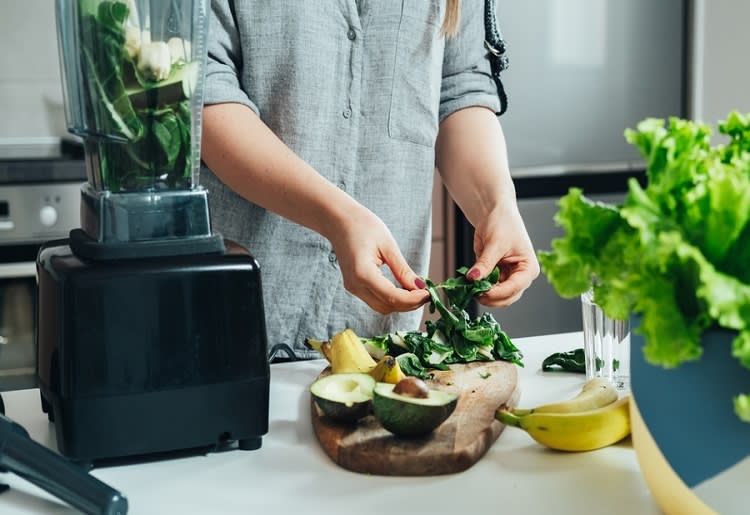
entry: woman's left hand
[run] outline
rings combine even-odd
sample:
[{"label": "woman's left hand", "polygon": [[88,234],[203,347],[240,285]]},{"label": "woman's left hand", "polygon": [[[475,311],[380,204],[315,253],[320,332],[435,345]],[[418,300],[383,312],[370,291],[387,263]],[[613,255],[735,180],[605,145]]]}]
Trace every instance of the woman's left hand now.
[{"label": "woman's left hand", "polygon": [[496,265],[500,271],[499,281],[488,291],[477,298],[478,303],[491,307],[504,307],[510,305],[519,299],[532,282],[541,272],[534,249],[516,205],[516,203],[497,207],[475,227],[473,246],[477,259],[466,275],[469,280],[476,280],[486,277]]}]

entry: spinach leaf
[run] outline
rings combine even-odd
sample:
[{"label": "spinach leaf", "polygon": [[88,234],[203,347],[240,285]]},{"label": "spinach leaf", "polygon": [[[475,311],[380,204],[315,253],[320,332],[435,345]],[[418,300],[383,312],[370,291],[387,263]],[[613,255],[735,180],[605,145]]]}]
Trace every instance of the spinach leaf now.
[{"label": "spinach leaf", "polygon": [[542,363],[542,371],[549,371],[553,370],[557,367],[565,371],[580,373],[585,373],[585,357],[583,348],[579,348],[570,351],[554,353],[545,358]]},{"label": "spinach leaf", "polygon": [[395,358],[405,375],[417,377],[421,379],[431,379],[433,376],[423,365],[419,358],[415,355],[411,353],[404,353]]}]

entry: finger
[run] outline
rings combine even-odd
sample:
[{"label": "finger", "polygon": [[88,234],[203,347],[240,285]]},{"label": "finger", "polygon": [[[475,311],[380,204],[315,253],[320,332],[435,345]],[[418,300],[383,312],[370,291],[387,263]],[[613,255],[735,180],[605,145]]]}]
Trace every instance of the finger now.
[{"label": "finger", "polygon": [[408,264],[396,245],[381,250],[384,263],[388,266],[397,282],[402,286],[409,290],[420,289],[424,289],[426,285],[422,278],[417,275]]},{"label": "finger", "polygon": [[429,299],[429,293],[422,289],[408,290],[396,287],[387,279],[383,275],[380,278],[370,284],[368,288],[370,297],[374,299],[375,304],[385,311],[380,311],[381,313],[400,312],[405,312],[417,309],[426,303]]},{"label": "finger", "polygon": [[502,256],[503,254],[498,245],[489,244],[484,247],[482,252],[478,257],[473,266],[469,270],[466,275],[467,279],[475,281],[487,277],[497,264]]},{"label": "finger", "polygon": [[531,270],[517,269],[502,282],[497,283],[489,290],[482,295],[479,300],[481,304],[497,306],[506,306],[511,304],[520,298],[520,296],[531,284],[535,276]]},{"label": "finger", "polygon": [[429,300],[429,292],[423,289],[407,290],[397,286],[384,276],[379,268],[374,267],[345,278],[345,289],[358,297],[376,311],[382,314],[386,314],[396,311],[404,312],[417,309]]},{"label": "finger", "polygon": [[484,306],[494,308],[502,308],[507,307],[518,301],[522,296],[525,290],[523,290],[518,292],[514,295],[510,297],[505,297],[501,299],[493,299],[485,294],[481,295],[477,297],[477,301]]}]

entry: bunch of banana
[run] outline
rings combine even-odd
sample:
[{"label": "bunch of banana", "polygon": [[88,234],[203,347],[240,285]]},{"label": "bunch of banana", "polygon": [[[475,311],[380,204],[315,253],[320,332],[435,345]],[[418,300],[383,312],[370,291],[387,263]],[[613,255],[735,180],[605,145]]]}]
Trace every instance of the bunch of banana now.
[{"label": "bunch of banana", "polygon": [[330,362],[332,374],[357,372],[370,374],[376,381],[395,384],[406,377],[398,362],[394,357],[387,355],[382,357],[377,363],[369,354],[356,333],[352,329],[348,328],[334,335],[329,342],[310,338],[306,339],[305,343],[308,347],[318,351]]},{"label": "bunch of banana", "polygon": [[496,418],[505,424],[523,429],[538,443],[554,449],[566,451],[588,451],[604,447],[620,441],[630,434],[629,396],[619,398],[615,386],[601,378],[593,378],[585,383],[578,395],[571,399],[527,409],[502,407],[496,413]]}]

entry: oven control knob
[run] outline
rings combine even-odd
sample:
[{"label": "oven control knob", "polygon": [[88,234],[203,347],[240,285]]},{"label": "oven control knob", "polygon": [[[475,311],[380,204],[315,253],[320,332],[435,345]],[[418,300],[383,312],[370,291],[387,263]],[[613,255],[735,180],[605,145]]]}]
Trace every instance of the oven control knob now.
[{"label": "oven control knob", "polygon": [[41,208],[39,214],[39,218],[42,225],[46,227],[51,227],[57,222],[58,216],[57,210],[52,206],[48,205]]}]

